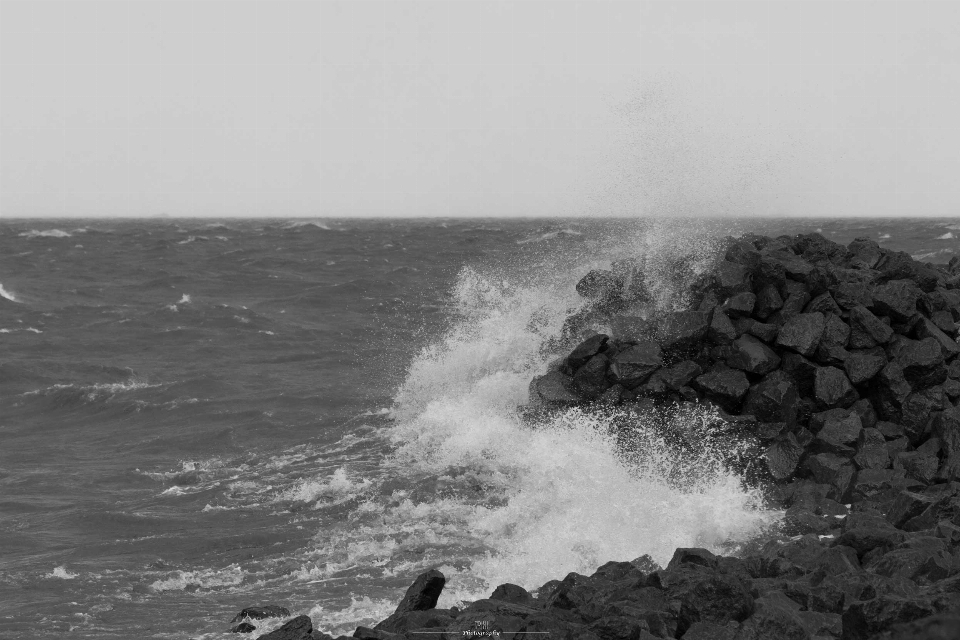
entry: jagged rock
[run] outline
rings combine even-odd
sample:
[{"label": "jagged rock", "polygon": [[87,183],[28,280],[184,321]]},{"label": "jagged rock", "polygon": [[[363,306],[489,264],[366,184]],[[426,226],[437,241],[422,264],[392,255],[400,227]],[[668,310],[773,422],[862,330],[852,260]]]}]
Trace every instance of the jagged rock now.
[{"label": "jagged rock", "polygon": [[849,340],[850,332],[850,327],[836,315],[828,313],[825,317],[825,327],[815,354],[816,360],[822,364],[842,367],[849,354],[846,348]]},{"label": "jagged rock", "polygon": [[522,587],[510,583],[506,583],[499,586],[495,589],[490,597],[491,600],[497,600],[525,606],[532,606],[533,602],[533,597]]},{"label": "jagged rock", "polygon": [[878,548],[887,548],[891,549],[903,542],[905,534],[893,526],[881,516],[861,513],[853,513],[846,517],[843,526],[843,532],[836,540],[835,544],[848,546],[856,550],[857,554],[861,558],[868,552]]},{"label": "jagged rock", "polygon": [[541,404],[562,406],[571,405],[579,402],[580,398],[573,390],[572,379],[556,370],[533,378],[530,387],[530,397],[532,402]]},{"label": "jagged rock", "polygon": [[585,364],[577,370],[572,379],[573,388],[584,399],[589,401],[597,399],[611,386],[607,379],[607,372],[611,361],[602,353],[594,356]]},{"label": "jagged rock", "polygon": [[654,375],[662,380],[669,390],[678,391],[683,387],[687,386],[690,382],[702,373],[702,369],[696,362],[689,360],[684,360],[670,367],[658,370]]},{"label": "jagged rock", "polygon": [[960,346],[939,327],[937,325],[926,318],[921,317],[915,326],[914,331],[915,336],[920,340],[924,340],[928,339],[935,340],[940,347],[944,358],[949,358],[960,354]]},{"label": "jagged rock", "polygon": [[952,407],[937,415],[932,424],[933,432],[939,440],[944,453],[943,463],[938,473],[939,478],[946,480],[960,480],[960,407]]},{"label": "jagged rock", "polygon": [[682,311],[668,314],[662,318],[659,324],[660,343],[663,350],[672,350],[695,349],[705,336],[708,328],[708,318],[707,314],[695,311]]},{"label": "jagged rock", "polygon": [[955,640],[960,637],[960,614],[954,613],[944,613],[925,617],[909,622],[895,625],[874,638],[877,640]]},{"label": "jagged rock", "polygon": [[737,409],[750,388],[749,382],[742,371],[732,369],[710,370],[693,380],[693,386],[704,393],[707,398],[715,402],[724,409],[732,411]]},{"label": "jagged rock", "polygon": [[759,420],[765,422],[782,422],[792,425],[796,423],[798,397],[795,385],[784,372],[774,372],[749,390],[742,412],[754,415]]},{"label": "jagged rock", "polygon": [[918,480],[924,484],[928,484],[933,481],[937,473],[939,465],[939,461],[937,457],[933,455],[925,455],[918,451],[906,451],[900,453],[894,458],[894,469],[903,469],[908,477]]},{"label": "jagged rock", "polygon": [[756,296],[752,292],[746,291],[731,296],[720,308],[726,314],[731,317],[748,317],[753,313],[756,302]]},{"label": "jagged rock", "polygon": [[663,362],[660,347],[654,343],[646,341],[629,347],[617,353],[611,360],[610,371],[614,381],[629,389],[634,389],[647,380],[651,374],[661,367]]},{"label": "jagged rock", "polygon": [[750,269],[741,264],[728,261],[723,261],[716,267],[716,279],[721,294],[725,296],[731,296],[738,293],[747,292],[751,290],[751,273]]},{"label": "jagged rock", "polygon": [[795,383],[800,394],[805,397],[813,395],[815,376],[818,366],[797,353],[788,352],[783,355],[781,367],[783,371],[788,374]]},{"label": "jagged rock", "polygon": [[611,319],[610,324],[612,337],[616,340],[622,343],[635,343],[648,340],[655,331],[655,327],[653,323],[639,316],[632,316],[618,315]]},{"label": "jagged rock", "polygon": [[755,269],[759,263],[760,259],[760,253],[750,240],[742,239],[733,239],[728,247],[724,256],[726,261],[742,265],[750,269]]},{"label": "jagged rock", "polygon": [[832,296],[839,307],[844,310],[849,310],[858,306],[868,307],[873,305],[872,297],[868,288],[864,287],[862,283],[844,282],[835,286],[831,291]]},{"label": "jagged rock", "polygon": [[589,271],[576,285],[576,291],[582,296],[589,299],[600,300],[607,299],[615,296],[619,296],[622,290],[623,281],[619,278],[610,270],[598,270]]},{"label": "jagged rock", "polygon": [[810,638],[810,634],[804,626],[799,615],[799,605],[789,606],[789,598],[775,599],[768,597],[757,598],[755,612],[743,623],[741,631],[734,637],[738,640],[805,640]]},{"label": "jagged rock", "polygon": [[825,327],[825,319],[822,313],[816,312],[814,313],[802,313],[787,319],[780,329],[776,341],[776,345],[788,348],[806,357],[812,356],[816,351]]},{"label": "jagged rock", "polygon": [[[929,314],[929,318],[932,324],[952,340],[957,334],[958,326],[951,312],[947,310],[935,311]],[[923,338],[928,336],[919,336]]]},{"label": "jagged rock", "polygon": [[864,428],[875,428],[878,422],[876,414],[872,404],[868,398],[862,398],[849,407],[859,415]]},{"label": "jagged rock", "polygon": [[848,458],[831,453],[821,453],[808,458],[804,464],[817,483],[830,485],[832,491],[826,496],[842,502],[850,487],[855,471]]},{"label": "jagged rock", "polygon": [[877,499],[894,491],[899,491],[900,482],[905,474],[902,470],[884,469],[862,469],[857,472],[850,490],[850,499],[856,502]]},{"label": "jagged rock", "polygon": [[771,323],[781,326],[790,319],[800,314],[812,298],[806,289],[801,289],[786,296],[783,307],[778,311],[771,315],[769,319]]},{"label": "jagged rock", "polygon": [[857,306],[850,309],[849,316],[851,332],[848,346],[852,349],[868,349],[875,346],[886,344],[893,336],[893,330],[863,306]]},{"label": "jagged rock", "polygon": [[804,313],[812,313],[833,314],[837,316],[842,315],[842,310],[828,292],[825,292],[812,299],[804,309]]},{"label": "jagged rock", "polygon": [[867,640],[882,631],[889,629],[895,624],[908,622],[929,616],[936,612],[934,608],[927,600],[891,595],[881,595],[870,600],[853,603],[843,614],[843,630],[842,639],[847,640]]},{"label": "jagged rock", "polygon": [[301,615],[289,621],[278,629],[270,633],[259,636],[264,640],[312,640],[313,629],[312,622],[309,616]]},{"label": "jagged rock", "polygon": [[873,308],[878,314],[888,316],[895,322],[906,323],[916,312],[916,305],[922,293],[915,283],[909,280],[892,280],[884,284],[876,286],[873,291]]},{"label": "jagged rock", "polygon": [[260,620],[273,617],[281,618],[290,616],[290,612],[287,608],[276,605],[268,605],[264,606],[256,606],[244,608],[230,622],[235,623],[240,622],[247,618],[254,620]]},{"label": "jagged rock", "polygon": [[231,633],[250,633],[256,630],[256,627],[252,624],[245,622],[243,622],[231,628]]},{"label": "jagged rock", "polygon": [[593,357],[605,349],[609,339],[608,335],[602,334],[596,334],[587,338],[571,351],[566,360],[571,370],[575,371],[584,365]]},{"label": "jagged rock", "polygon": [[718,309],[712,315],[711,322],[707,332],[707,338],[716,344],[723,345],[729,344],[738,337],[738,332],[733,323],[727,315]]},{"label": "jagged rock", "polygon": [[854,461],[859,469],[883,469],[890,466],[890,460],[883,434],[878,430],[874,428],[866,428],[861,432],[857,447],[857,452],[854,457]]},{"label": "jagged rock", "polygon": [[935,502],[935,499],[925,495],[909,491],[902,491],[896,498],[890,508],[886,516],[887,520],[895,527],[900,528],[908,521],[921,514],[932,504]]},{"label": "jagged rock", "polygon": [[777,287],[773,284],[767,284],[758,289],[754,310],[754,316],[761,320],[766,320],[769,316],[783,307],[784,302],[780,295]]},{"label": "jagged rock", "polygon": [[435,608],[439,597],[445,584],[445,577],[439,570],[433,569],[419,575],[407,590],[403,598],[394,613],[389,617],[375,626],[374,630],[394,632],[404,616],[413,612],[430,610]]},{"label": "jagged rock", "polygon": [[778,328],[775,324],[762,323],[750,318],[738,318],[733,321],[738,335],[750,334],[768,344],[774,341],[778,332]]},{"label": "jagged rock", "polygon": [[917,393],[910,393],[903,402],[900,412],[900,420],[904,428],[905,433],[912,443],[919,443],[927,428],[928,422],[934,411],[942,408],[942,393],[939,398],[936,392],[940,388],[934,388]]},{"label": "jagged rock", "polygon": [[814,396],[818,405],[825,408],[840,407],[846,408],[853,404],[859,397],[844,372],[837,368],[828,366],[817,369],[814,379]]},{"label": "jagged rock", "polygon": [[851,259],[860,265],[859,268],[872,269],[877,265],[882,255],[880,247],[874,240],[867,238],[856,238],[847,247],[851,255]]},{"label": "jagged rock", "polygon": [[941,346],[936,339],[931,337],[920,341],[902,340],[905,344],[896,356],[896,360],[903,372],[904,377],[914,390],[921,390],[942,383],[947,377]]},{"label": "jagged rock", "polygon": [[872,388],[874,395],[874,405],[877,410],[878,416],[887,421],[899,422],[901,418],[901,409],[911,391],[911,387],[906,381],[901,368],[897,362],[891,360],[879,373]]},{"label": "jagged rock", "polygon": [[882,349],[878,347],[870,350],[854,351],[849,352],[843,364],[844,369],[852,384],[859,385],[872,380],[883,368],[887,362],[886,356]]},{"label": "jagged rock", "polygon": [[862,429],[862,424],[859,417],[855,412],[844,409],[834,409],[811,416],[810,427],[816,436],[813,444],[821,451],[842,454],[853,454],[853,445],[859,439]]},{"label": "jagged rock", "polygon": [[671,570],[660,571],[651,576],[659,585],[670,599],[680,603],[677,621],[676,637],[680,636],[695,623],[702,621],[724,624],[729,621],[741,621],[747,618],[753,610],[753,600],[747,587],[739,577],[715,570],[711,570],[701,567],[682,567]]},{"label": "jagged rock", "polygon": [[771,476],[776,480],[785,480],[793,476],[805,449],[798,443],[793,433],[787,433],[784,437],[773,444],[765,450],[764,455],[766,466]]},{"label": "jagged rock", "polygon": [[943,386],[944,393],[948,398],[955,399],[960,397],[960,381],[948,378],[948,379],[944,381]]},{"label": "jagged rock", "polygon": [[774,351],[758,339],[748,335],[744,335],[733,342],[731,355],[726,358],[726,364],[732,368],[760,375],[765,375],[777,369],[780,365],[780,359]]}]

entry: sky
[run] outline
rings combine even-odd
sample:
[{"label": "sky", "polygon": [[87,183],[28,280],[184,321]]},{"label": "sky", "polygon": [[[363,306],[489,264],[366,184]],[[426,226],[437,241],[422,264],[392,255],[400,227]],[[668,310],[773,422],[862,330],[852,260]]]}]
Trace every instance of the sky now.
[{"label": "sky", "polygon": [[0,218],[32,216],[598,216],[960,215],[960,0],[0,0]]}]

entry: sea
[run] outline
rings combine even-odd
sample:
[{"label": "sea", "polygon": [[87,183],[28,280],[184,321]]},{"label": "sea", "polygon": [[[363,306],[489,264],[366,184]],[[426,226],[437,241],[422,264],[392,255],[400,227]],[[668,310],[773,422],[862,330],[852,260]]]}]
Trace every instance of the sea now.
[{"label": "sea", "polygon": [[[816,231],[840,243],[862,236],[938,264],[960,254],[960,219],[743,219],[487,219],[297,219],[3,220],[0,224],[0,638],[230,638],[230,621],[244,606],[276,604],[310,616],[318,629],[337,636],[387,617],[417,574],[436,567],[448,577],[440,607],[484,597],[505,581],[533,589],[573,571],[589,574],[606,561],[648,556],[665,564],[679,545],[732,553],[774,530],[782,514],[767,505],[762,488],[711,462],[717,451],[681,452],[652,436],[627,456],[601,413],[574,409],[535,424],[525,417],[529,381],[571,345],[561,340],[563,322],[584,304],[574,286],[586,272],[625,258],[643,259],[663,308],[683,304],[670,282],[657,289],[657,265],[685,255],[694,266],[708,262],[724,236],[750,232],[778,235]],[[673,418],[692,430],[709,423],[703,412]],[[274,629],[283,621],[267,620],[249,638]]]}]

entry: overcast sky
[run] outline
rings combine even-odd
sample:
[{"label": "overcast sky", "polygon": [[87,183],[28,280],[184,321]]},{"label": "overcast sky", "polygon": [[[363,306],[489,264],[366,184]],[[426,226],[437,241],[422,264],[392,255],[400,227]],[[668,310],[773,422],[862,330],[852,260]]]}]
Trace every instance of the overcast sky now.
[{"label": "overcast sky", "polygon": [[851,0],[548,0],[1,0],[0,5],[0,216],[125,215],[219,216],[616,215],[959,215],[960,204],[960,0]]}]

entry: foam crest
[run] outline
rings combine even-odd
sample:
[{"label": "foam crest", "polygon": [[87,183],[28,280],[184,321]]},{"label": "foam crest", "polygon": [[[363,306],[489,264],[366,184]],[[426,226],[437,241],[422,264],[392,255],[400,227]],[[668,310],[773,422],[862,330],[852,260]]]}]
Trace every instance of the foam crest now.
[{"label": "foam crest", "polygon": [[243,582],[247,573],[235,564],[221,570],[213,569],[194,571],[178,571],[163,579],[157,580],[150,584],[150,588],[157,592],[170,591],[181,591],[187,589],[206,589],[235,586]]},{"label": "foam crest", "polygon": [[20,237],[31,238],[45,237],[56,238],[64,238],[71,237],[72,233],[57,229],[52,229],[48,230],[32,230],[18,234]]},{"label": "foam crest", "polygon": [[0,297],[4,298],[12,302],[19,302],[16,296],[12,292],[6,291],[1,283],[0,286]]}]

